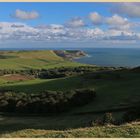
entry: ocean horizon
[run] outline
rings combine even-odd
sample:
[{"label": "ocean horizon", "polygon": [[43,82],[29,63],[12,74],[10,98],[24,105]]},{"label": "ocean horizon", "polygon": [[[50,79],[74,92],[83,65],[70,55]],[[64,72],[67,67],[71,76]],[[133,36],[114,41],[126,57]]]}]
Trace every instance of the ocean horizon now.
[{"label": "ocean horizon", "polygon": [[84,57],[74,60],[81,63],[92,64],[100,66],[104,66],[121,67],[135,67],[140,66],[140,48],[96,48],[92,49],[81,49],[87,53],[87,55],[88,56]]}]

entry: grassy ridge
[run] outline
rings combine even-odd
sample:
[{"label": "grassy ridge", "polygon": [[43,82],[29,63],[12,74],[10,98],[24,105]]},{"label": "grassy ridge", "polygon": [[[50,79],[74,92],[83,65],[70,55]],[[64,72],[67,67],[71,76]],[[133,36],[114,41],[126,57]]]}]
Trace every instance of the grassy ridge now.
[{"label": "grassy ridge", "polygon": [[83,64],[64,60],[63,58],[56,55],[53,51],[49,50],[44,50],[42,51],[8,51],[0,52],[0,69],[12,69],[16,70],[23,69],[39,69],[43,68],[46,69],[50,68],[66,66],[67,67],[75,66],[79,66]]}]

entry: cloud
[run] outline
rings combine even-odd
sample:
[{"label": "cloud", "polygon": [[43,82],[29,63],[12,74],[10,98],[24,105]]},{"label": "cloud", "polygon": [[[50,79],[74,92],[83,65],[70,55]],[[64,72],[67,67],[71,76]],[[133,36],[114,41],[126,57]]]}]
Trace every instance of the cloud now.
[{"label": "cloud", "polygon": [[12,24],[11,27],[14,28],[23,28],[25,26],[22,24]]},{"label": "cloud", "polygon": [[111,29],[124,30],[128,30],[132,27],[136,26],[136,23],[135,25],[132,23],[126,18],[122,17],[117,14],[112,15],[114,16],[109,17],[105,17],[96,12],[92,12],[94,13],[90,13],[89,16],[89,17],[93,24],[97,26],[101,25],[105,25],[109,27]]},{"label": "cloud", "polygon": [[122,31],[120,35],[112,36],[107,36],[109,37],[105,36],[104,39],[105,40],[119,40],[120,41],[127,40],[132,41],[130,40],[135,40],[139,39],[139,36],[135,34],[128,35],[123,32]]},{"label": "cloud", "polygon": [[37,30],[34,28],[25,24],[21,23],[16,23],[4,22],[0,22],[0,26],[2,29],[0,31],[0,40],[18,40],[16,39],[20,40],[25,39],[23,38],[28,39],[30,35],[31,36],[32,36],[37,33]]},{"label": "cloud", "polygon": [[139,18],[140,16],[140,3],[136,2],[134,3],[125,3],[115,4],[115,6],[110,9],[112,13],[116,13],[125,15],[132,18]]},{"label": "cloud", "polygon": [[112,15],[114,16],[109,17],[105,17],[96,12],[93,12],[89,14],[89,17],[93,24],[97,26],[104,25],[108,26],[106,27],[110,29],[123,30],[128,30],[132,28],[133,27],[135,27],[139,25],[135,23],[131,23],[127,18],[122,17],[117,14]]},{"label": "cloud", "polygon": [[124,18],[116,14],[111,17],[107,17],[105,20],[107,25],[108,24],[110,27],[110,28],[114,29],[113,28],[115,29],[122,30],[128,30],[135,26],[133,22],[132,24],[127,18]]},{"label": "cloud", "polygon": [[101,25],[103,22],[103,18],[100,14],[96,12],[93,12],[89,14],[89,18],[92,22],[94,25]]},{"label": "cloud", "polygon": [[107,29],[95,28],[88,27],[76,28],[70,28],[66,26],[58,24],[42,25],[35,27],[23,23],[15,22],[0,22],[0,40],[1,42],[6,41],[4,42],[10,41],[14,41],[18,42],[22,41],[31,42],[37,41],[50,42],[63,42],[68,41],[66,42],[72,41],[70,42],[82,41],[80,42],[87,41],[97,41],[110,40],[108,41],[119,40],[123,41],[126,40],[139,40],[140,38],[140,33],[138,33],[128,30]]},{"label": "cloud", "polygon": [[120,16],[116,14],[111,17],[106,18],[106,22],[110,25],[118,25],[116,26],[120,25],[119,26],[128,24],[128,19],[127,18],[123,18]]},{"label": "cloud", "polygon": [[19,19],[26,20],[30,20],[35,19],[39,17],[39,13],[36,11],[32,11],[30,12],[18,9],[17,9],[13,15],[11,16],[16,18]]},{"label": "cloud", "polygon": [[81,27],[85,26],[85,25],[84,21],[80,18],[78,17],[74,17],[76,18],[73,18],[66,23],[65,25],[68,27],[75,27],[73,28],[77,27]]}]

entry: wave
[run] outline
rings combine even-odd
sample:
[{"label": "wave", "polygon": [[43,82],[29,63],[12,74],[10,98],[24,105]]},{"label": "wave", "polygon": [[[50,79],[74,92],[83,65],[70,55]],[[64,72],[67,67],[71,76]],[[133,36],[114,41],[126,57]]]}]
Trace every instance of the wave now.
[{"label": "wave", "polygon": [[88,57],[89,58],[93,56],[88,54],[84,57]]}]

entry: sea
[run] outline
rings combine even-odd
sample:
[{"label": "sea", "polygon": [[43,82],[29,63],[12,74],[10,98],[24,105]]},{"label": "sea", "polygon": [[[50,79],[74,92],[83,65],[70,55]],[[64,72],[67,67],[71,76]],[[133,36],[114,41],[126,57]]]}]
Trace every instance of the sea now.
[{"label": "sea", "polygon": [[1,50],[75,50],[83,50],[87,55],[84,57],[79,58],[74,60],[74,61],[82,63],[91,64],[99,66],[103,66],[120,67],[135,67],[140,66],[140,48],[47,48],[43,47],[45,48],[21,48],[23,49],[15,48],[8,48],[0,49]]},{"label": "sea", "polygon": [[140,48],[90,48],[86,49],[81,49],[87,53],[87,56],[74,60],[81,63],[94,64],[100,66],[105,66],[122,67],[135,67],[140,66]]}]

